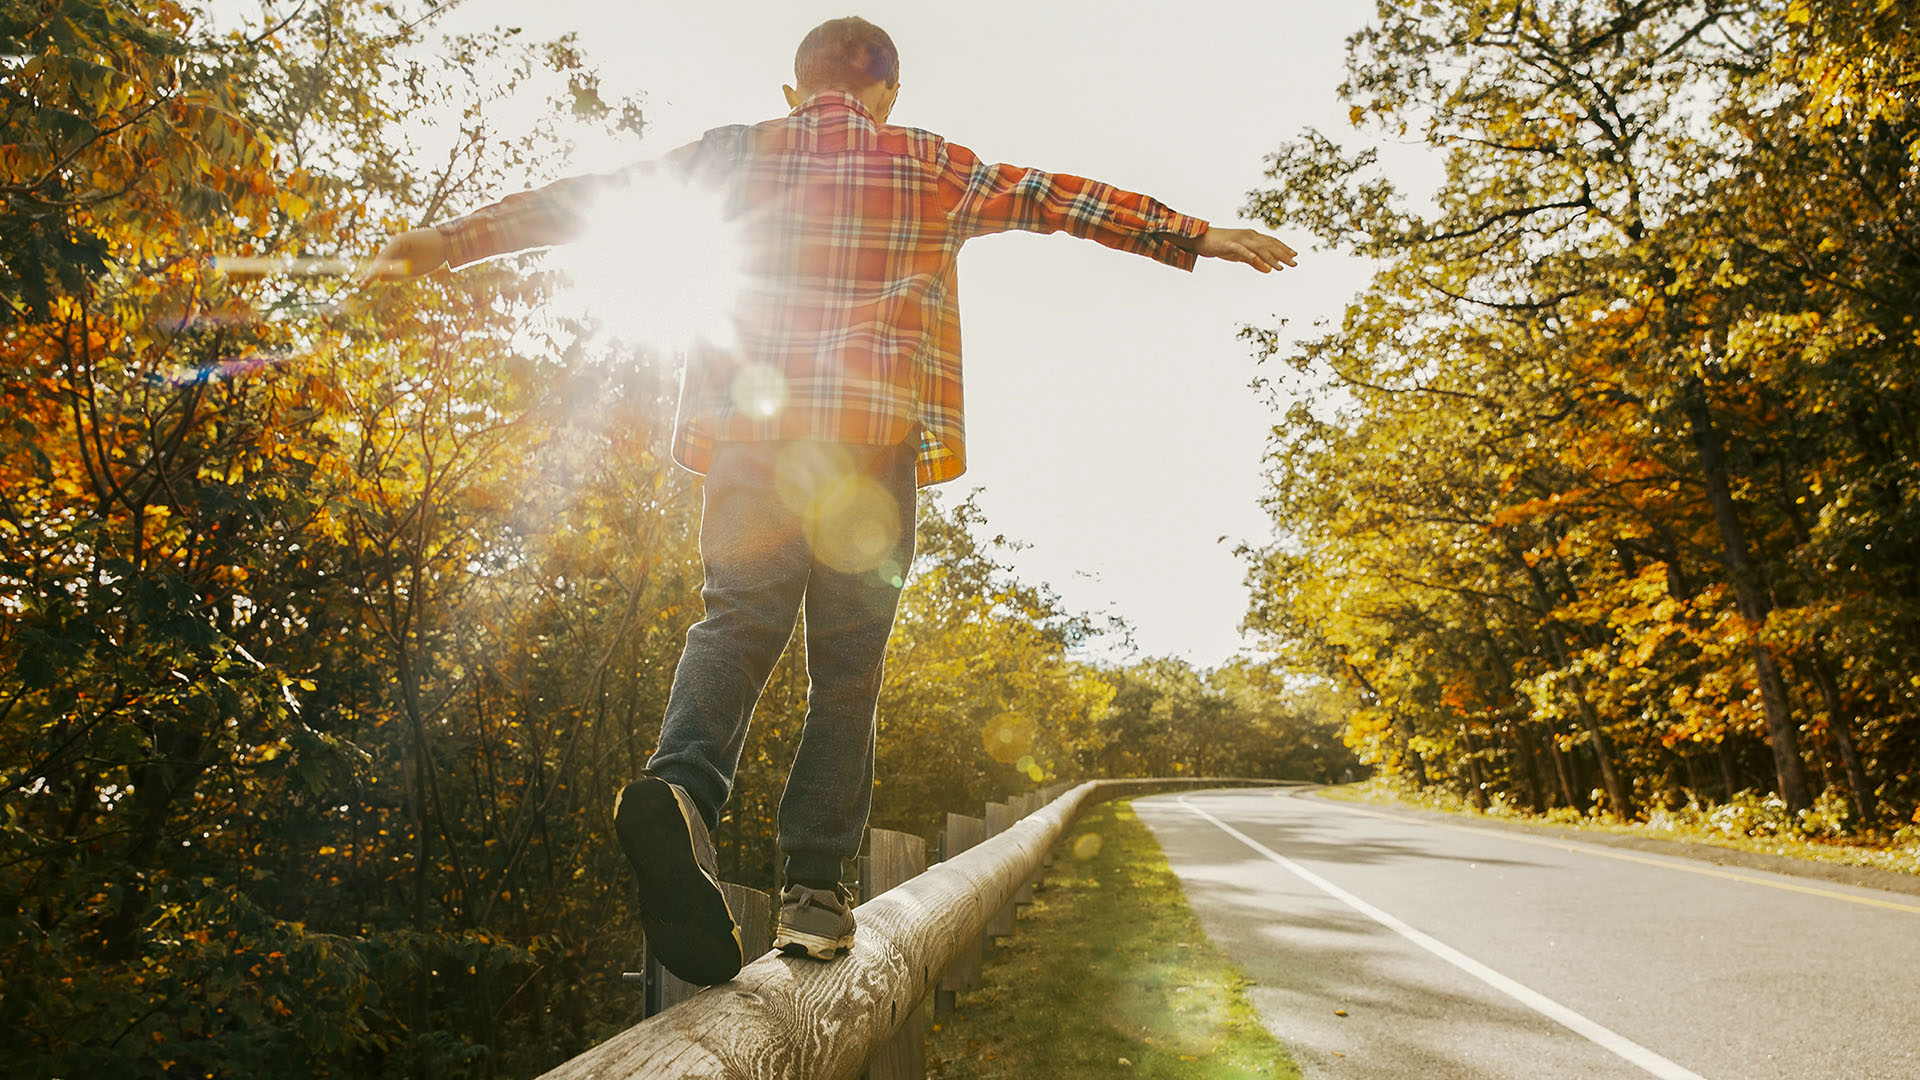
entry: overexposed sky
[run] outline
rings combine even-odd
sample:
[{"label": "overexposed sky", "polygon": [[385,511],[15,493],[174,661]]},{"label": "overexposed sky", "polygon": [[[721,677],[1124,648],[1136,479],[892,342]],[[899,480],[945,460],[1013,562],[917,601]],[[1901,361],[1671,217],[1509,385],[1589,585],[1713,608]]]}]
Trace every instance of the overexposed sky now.
[{"label": "overexposed sky", "polygon": [[[1192,275],[1065,236],[1006,234],[970,241],[960,261],[970,472],[942,488],[952,500],[979,486],[991,529],[1028,545],[1012,558],[1023,579],[1051,583],[1073,609],[1119,614],[1134,624],[1139,648],[1212,667],[1237,652],[1247,597],[1235,541],[1264,542],[1272,527],[1259,508],[1262,454],[1272,418],[1247,386],[1258,370],[1238,328],[1286,321],[1302,337],[1365,285],[1367,265],[1344,255],[1309,250],[1306,236],[1274,229],[1302,252],[1299,268],[1272,275],[1208,260]],[[660,154],[711,127],[784,115],[780,84],[792,81],[793,48],[808,29],[827,18],[857,13],[885,27],[902,53],[902,91],[891,122],[934,130],[992,160],[1094,177],[1155,196],[1175,209],[1233,227],[1248,190],[1262,185],[1262,157],[1308,124],[1337,135],[1352,130],[1334,92],[1342,77],[1343,39],[1372,15],[1371,2],[1278,0],[987,0],[960,4],[871,0],[856,5],[732,0],[686,3],[470,0],[436,23],[448,33],[511,25],[543,38],[574,30],[601,72],[603,98],[642,93],[649,129],[638,144],[584,146],[573,168],[597,170]]]}]

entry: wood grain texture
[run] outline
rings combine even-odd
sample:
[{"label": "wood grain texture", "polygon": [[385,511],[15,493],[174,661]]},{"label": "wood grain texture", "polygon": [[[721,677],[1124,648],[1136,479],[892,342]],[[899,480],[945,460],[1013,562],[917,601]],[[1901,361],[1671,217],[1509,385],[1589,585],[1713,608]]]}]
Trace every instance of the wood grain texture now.
[{"label": "wood grain texture", "polygon": [[861,901],[870,900],[921,873],[926,867],[926,841],[917,835],[887,830],[871,829],[868,835],[869,856],[868,875],[861,881]]},{"label": "wood grain texture", "polygon": [[[926,867],[926,843],[920,836],[887,830],[870,830],[868,836],[870,876],[862,881],[862,900],[870,900],[918,876]],[[924,999],[915,1005],[907,1021],[884,1043],[879,1046],[869,1060],[865,1074],[866,1080],[922,1080],[925,1072],[925,1035],[930,1022]]]},{"label": "wood grain texture", "polygon": [[1043,853],[1060,839],[1085,805],[1099,799],[1202,786],[1230,786],[1230,780],[1182,781],[1091,781],[1070,789],[1054,802],[996,835],[859,906],[856,943],[852,952],[828,963],[768,953],[747,966],[733,982],[712,988],[621,1033],[545,1074],[551,1080],[656,1080],[674,1078],[729,1080],[846,1080],[857,1075],[876,1048],[905,1023],[941,971],[946,970],[1039,865]]}]

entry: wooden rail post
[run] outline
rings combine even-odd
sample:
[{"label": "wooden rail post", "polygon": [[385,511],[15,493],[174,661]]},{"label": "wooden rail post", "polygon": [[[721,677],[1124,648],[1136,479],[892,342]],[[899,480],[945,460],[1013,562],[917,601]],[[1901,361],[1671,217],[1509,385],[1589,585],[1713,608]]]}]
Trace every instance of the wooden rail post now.
[{"label": "wooden rail post", "polygon": [[[905,833],[875,829],[869,831],[868,873],[861,880],[861,903],[867,902],[919,875],[926,867],[926,843],[921,837]],[[867,1064],[866,1080],[922,1080],[925,1074],[925,1034],[929,1022],[924,998],[889,1040],[881,1045]]]},{"label": "wooden rail post", "polygon": [[[773,930],[771,898],[767,893],[729,882],[722,882],[721,890],[740,928],[744,959],[751,961],[770,950]],[[643,1015],[652,1016],[700,992],[704,987],[682,981],[665,970],[649,952],[646,958]]]},{"label": "wooden rail post", "polygon": [[[1051,785],[1036,792],[1037,806],[1044,806],[1050,803],[1057,797],[1059,785]],[[1051,848],[1043,857],[1042,865],[1043,870],[1052,866],[1053,862],[1053,852]]]},{"label": "wooden rail post", "polygon": [[[978,987],[982,964],[981,941],[976,938],[942,974],[935,996],[935,1017],[943,1020],[955,1010],[957,992]],[[940,856],[942,862],[947,862],[980,843],[985,837],[985,819],[948,812]]]},{"label": "wooden rail post", "polygon": [[[1029,815],[1042,804],[1037,794],[1029,792],[1018,796],[1013,800],[1014,810],[1017,818],[1023,818]],[[1014,899],[1015,907],[1031,904],[1035,887],[1041,872],[1036,868],[1035,873],[1023,882]]]},{"label": "wooden rail post", "polygon": [[[1016,819],[1011,804],[1004,802],[987,802],[984,807],[984,817],[986,836],[990,839],[1006,831],[1015,824]],[[990,947],[992,938],[1010,936],[1014,930],[1015,910],[1014,899],[1010,896],[1003,908],[999,910],[985,928],[984,943]]]}]

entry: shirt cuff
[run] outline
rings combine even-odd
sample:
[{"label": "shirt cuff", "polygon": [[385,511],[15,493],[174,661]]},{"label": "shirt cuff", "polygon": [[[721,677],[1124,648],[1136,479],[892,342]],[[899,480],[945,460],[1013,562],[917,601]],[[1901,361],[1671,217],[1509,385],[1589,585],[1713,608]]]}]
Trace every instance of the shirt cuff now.
[{"label": "shirt cuff", "polygon": [[469,216],[450,220],[434,226],[444,240],[448,268],[457,268],[497,253],[486,248],[485,235],[489,232],[482,223],[474,222]]},{"label": "shirt cuff", "polygon": [[1169,216],[1155,231],[1156,250],[1153,254],[1157,260],[1179,269],[1190,271],[1194,269],[1198,258],[1196,253],[1166,240],[1164,235],[1173,235],[1191,239],[1204,235],[1210,228],[1209,221],[1169,210]]}]

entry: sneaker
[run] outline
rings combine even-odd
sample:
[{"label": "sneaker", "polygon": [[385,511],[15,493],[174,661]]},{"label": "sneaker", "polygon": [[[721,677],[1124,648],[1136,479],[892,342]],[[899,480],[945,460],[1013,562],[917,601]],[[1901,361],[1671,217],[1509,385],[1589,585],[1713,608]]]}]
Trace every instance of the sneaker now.
[{"label": "sneaker", "polygon": [[852,949],[855,935],[855,921],[850,904],[852,893],[842,884],[830,892],[790,883],[782,892],[774,948],[788,955],[804,954],[820,960],[832,960],[839,951]]},{"label": "sneaker", "polygon": [[618,840],[638,879],[641,922],[648,946],[664,968],[682,980],[697,985],[716,985],[736,976],[743,962],[740,934],[718,883],[713,845],[698,807],[684,789],[649,773],[626,786],[616,799],[614,818]]}]

